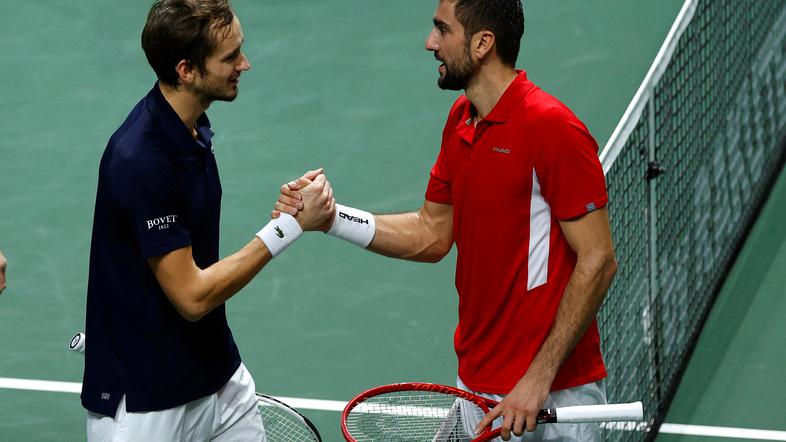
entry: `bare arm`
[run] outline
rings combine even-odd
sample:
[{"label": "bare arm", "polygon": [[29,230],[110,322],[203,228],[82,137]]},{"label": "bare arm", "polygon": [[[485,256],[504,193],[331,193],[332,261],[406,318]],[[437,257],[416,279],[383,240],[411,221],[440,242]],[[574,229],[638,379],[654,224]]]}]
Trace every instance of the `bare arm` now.
[{"label": "bare arm", "polygon": [[271,260],[272,256],[260,239],[254,238],[251,242],[234,254],[219,261],[205,269],[201,269],[195,264],[190,246],[185,247],[148,260],[155,276],[170,301],[180,314],[189,321],[197,321],[230,298],[242,288]]},{"label": "bare arm", "polygon": [[[197,321],[230,298],[251,281],[251,280],[273,257],[263,241],[256,237],[240,250],[204,269],[199,268],[194,261],[191,246],[175,250],[161,256],[150,258],[148,262],[156,278],[169,300],[181,315],[189,321]],[[303,230],[316,230],[333,217],[334,205],[331,188],[324,175],[319,174],[310,184],[305,200],[305,208],[298,215],[297,220]]]},{"label": "bare arm", "polygon": [[386,256],[415,261],[428,262],[438,262],[449,252],[453,242],[452,220],[453,214],[453,205],[441,204],[425,201],[423,206],[416,212],[388,215],[375,215],[376,225],[376,233],[368,249]]},{"label": "bare arm", "polygon": [[[417,212],[385,215],[374,215],[376,226],[374,237],[367,249],[386,256],[402,259],[424,262],[438,262],[449,252],[453,242],[452,224],[453,220],[453,206],[425,201],[423,205]],[[304,192],[299,190],[310,183],[305,176],[295,181],[281,186],[279,199],[272,214],[273,219],[283,212],[297,217],[303,206],[302,200]],[[327,225],[324,230],[328,230],[331,225]]]},{"label": "bare arm", "polygon": [[576,220],[559,222],[569,244],[577,254],[577,262],[562,298],[554,324],[544,344],[534,360],[530,370],[551,374],[551,381],[597,315],[617,269],[617,265],[611,239],[607,212],[605,208],[590,213]]},{"label": "bare arm", "polygon": [[527,371],[507,397],[480,422],[479,429],[483,428],[499,415],[503,415],[503,439],[509,438],[511,429],[517,435],[523,432],[524,427],[533,432],[536,426],[536,416],[547,398],[553,381],[559,369],[570,354],[598,313],[617,268],[610,232],[607,209],[594,211],[574,220],[559,222],[569,244],[577,256],[577,263],[562,297],[552,329]]}]

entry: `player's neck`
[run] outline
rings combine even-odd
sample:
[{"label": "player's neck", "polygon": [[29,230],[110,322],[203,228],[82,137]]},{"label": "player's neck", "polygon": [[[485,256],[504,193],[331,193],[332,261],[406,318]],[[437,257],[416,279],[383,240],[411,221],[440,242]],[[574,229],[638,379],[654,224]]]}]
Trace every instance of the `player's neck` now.
[{"label": "player's neck", "polygon": [[196,138],[196,120],[206,111],[211,103],[202,101],[192,93],[182,86],[177,89],[168,85],[160,84],[159,87],[164,97],[192,134]]},{"label": "player's neck", "polygon": [[478,121],[485,117],[490,113],[505,91],[515,79],[517,75],[515,68],[503,65],[499,62],[482,67],[466,89],[465,93],[467,97],[472,104],[477,113],[476,117]]}]

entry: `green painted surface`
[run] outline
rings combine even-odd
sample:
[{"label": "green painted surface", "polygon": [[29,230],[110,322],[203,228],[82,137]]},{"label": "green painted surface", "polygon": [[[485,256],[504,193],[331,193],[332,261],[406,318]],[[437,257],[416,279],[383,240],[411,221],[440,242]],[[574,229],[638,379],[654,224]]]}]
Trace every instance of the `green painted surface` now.
[{"label": "green painted surface", "polygon": [[[224,256],[240,248],[265,222],[280,184],[310,168],[325,166],[339,202],[380,212],[413,210],[421,205],[429,170],[437,154],[444,117],[456,95],[436,88],[436,62],[423,48],[435,1],[308,1],[266,2],[239,0],[234,2],[244,28],[246,53],[254,67],[242,77],[240,97],[233,104],[216,103],[209,112],[217,133],[214,142],[224,189],[221,251]],[[0,377],[81,381],[82,360],[64,349],[71,334],[83,327],[89,244],[98,162],[108,137],[154,80],[138,41],[150,1],[123,2],[42,0],[9,4],[0,17],[0,98],[0,247],[9,259],[9,288],[0,297]],[[452,345],[456,305],[453,277],[454,254],[437,265],[407,263],[372,255],[333,238],[312,233],[295,244],[228,304],[229,319],[243,356],[260,389],[275,395],[345,400],[369,386],[405,380],[455,382],[455,362]],[[585,122],[603,146],[644,76],[681,5],[681,0],[635,1],[532,0],[526,3],[527,28],[519,63],[536,83],[568,104]],[[77,395],[0,390],[0,440],[18,441],[79,440],[84,438],[84,416]],[[330,442],[339,440],[338,413],[310,412]]]}]

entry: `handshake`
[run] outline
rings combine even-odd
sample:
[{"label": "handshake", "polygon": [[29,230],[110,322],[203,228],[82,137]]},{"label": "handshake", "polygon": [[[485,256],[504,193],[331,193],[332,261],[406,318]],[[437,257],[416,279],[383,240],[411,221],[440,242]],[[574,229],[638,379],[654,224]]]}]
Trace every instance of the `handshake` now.
[{"label": "handshake", "polygon": [[284,184],[280,187],[280,195],[270,216],[274,219],[278,219],[282,213],[290,215],[295,218],[303,231],[319,231],[328,232],[334,222],[336,205],[332,188],[323,172],[323,168],[309,171],[295,181]]},{"label": "handshake", "polygon": [[376,224],[373,214],[361,210],[336,204],[332,188],[321,168],[304,173],[302,177],[281,186],[279,197],[271,214],[272,220],[255,235],[264,242],[273,257],[277,255],[298,238],[305,231],[322,231],[365,248],[372,242],[376,231]]}]

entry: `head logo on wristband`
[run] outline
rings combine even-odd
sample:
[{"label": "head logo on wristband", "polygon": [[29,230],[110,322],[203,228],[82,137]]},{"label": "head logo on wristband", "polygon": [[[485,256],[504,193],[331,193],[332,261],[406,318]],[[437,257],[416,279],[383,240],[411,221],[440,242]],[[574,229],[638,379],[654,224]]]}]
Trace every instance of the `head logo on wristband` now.
[{"label": "head logo on wristband", "polygon": [[361,247],[365,248],[370,244],[374,237],[376,230],[374,215],[365,211],[354,208],[336,204],[336,213],[333,224],[327,233],[355,244]]}]

